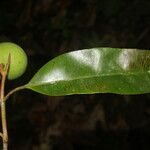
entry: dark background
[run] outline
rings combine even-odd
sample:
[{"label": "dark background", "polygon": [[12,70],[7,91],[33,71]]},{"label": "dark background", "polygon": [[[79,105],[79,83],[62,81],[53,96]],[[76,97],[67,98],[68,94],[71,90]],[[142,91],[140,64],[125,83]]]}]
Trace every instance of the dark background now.
[{"label": "dark background", "polygon": [[[26,52],[29,58],[29,64],[26,73],[19,79],[15,81],[7,81],[7,90],[22,84],[27,83],[34,74],[41,66],[54,57],[66,52],[84,48],[108,46],[113,47],[139,48],[144,49],[150,49],[150,0],[128,0],[124,1],[118,0],[10,0],[0,0],[0,41],[10,41],[19,44]],[[100,150],[98,149],[125,150],[135,149],[150,150],[149,140],[150,136],[150,94],[129,96],[110,94],[80,95],[61,97],[50,97],[38,94],[28,90],[24,90],[13,95],[7,102],[7,110],[9,137],[9,146],[11,150]]]}]

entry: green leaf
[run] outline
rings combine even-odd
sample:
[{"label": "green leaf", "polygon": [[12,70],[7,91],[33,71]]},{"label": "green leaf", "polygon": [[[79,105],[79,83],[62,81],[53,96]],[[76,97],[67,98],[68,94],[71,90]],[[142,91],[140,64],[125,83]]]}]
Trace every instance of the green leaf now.
[{"label": "green leaf", "polygon": [[150,93],[150,51],[146,50],[129,49],[111,48],[94,48],[88,49],[75,51],[64,54],[57,57],[50,61],[40,69],[26,86],[26,88],[33,90],[37,92],[52,96],[68,95],[75,94],[82,94],[105,93],[128,94],[135,94]]}]

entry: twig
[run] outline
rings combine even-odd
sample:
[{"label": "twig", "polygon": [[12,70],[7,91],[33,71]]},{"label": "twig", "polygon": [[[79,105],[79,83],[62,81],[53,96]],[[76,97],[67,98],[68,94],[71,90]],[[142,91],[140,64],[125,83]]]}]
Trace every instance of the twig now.
[{"label": "twig", "polygon": [[4,99],[5,91],[5,83],[9,68],[10,62],[10,55],[9,53],[7,64],[3,65],[4,64],[0,64],[0,68],[1,80],[0,95],[0,102],[1,110],[1,114],[2,120],[1,118],[2,124],[2,133],[0,135],[2,137],[3,141],[3,150],[8,150],[8,135],[7,128],[6,113],[6,107]]}]

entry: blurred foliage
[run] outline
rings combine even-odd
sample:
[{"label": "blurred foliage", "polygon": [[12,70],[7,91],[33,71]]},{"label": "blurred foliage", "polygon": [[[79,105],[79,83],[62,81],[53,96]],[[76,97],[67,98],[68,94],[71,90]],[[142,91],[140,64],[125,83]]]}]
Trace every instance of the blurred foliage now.
[{"label": "blurred foliage", "polygon": [[149,48],[149,43],[146,39],[148,38],[150,13],[149,11],[150,3],[148,0],[141,1],[135,0],[131,1],[127,0],[128,1],[111,0],[113,1],[105,0],[87,0],[89,1],[81,0],[64,0],[62,1],[58,0],[52,1],[54,0],[39,0],[35,1],[29,0],[20,0],[6,1],[2,0],[0,6],[1,10],[0,11],[0,34],[1,32],[0,39],[5,41],[6,39],[15,41],[24,46],[28,51],[28,53],[40,53],[49,52],[49,55],[55,56],[69,49],[79,49],[89,47],[103,46],[128,47]]},{"label": "blurred foliage", "polygon": [[[29,80],[32,75],[45,63],[52,58],[62,53],[76,49],[105,46],[118,47],[133,47],[146,49],[150,49],[150,10],[150,0],[127,0],[125,1],[115,0],[37,0],[0,0],[0,41],[10,41],[15,42],[22,46],[26,51],[29,57],[29,67],[23,79],[20,79],[14,83],[9,83],[9,89],[17,84]],[[23,91],[14,95],[8,103],[8,118],[10,142],[12,150],[51,150],[73,150],[80,149],[84,150],[108,149],[132,149],[136,148],[145,149],[149,149],[150,125],[150,108],[149,95],[131,96],[121,96],[108,94],[100,95],[93,95],[58,97],[47,97],[28,91]]]}]

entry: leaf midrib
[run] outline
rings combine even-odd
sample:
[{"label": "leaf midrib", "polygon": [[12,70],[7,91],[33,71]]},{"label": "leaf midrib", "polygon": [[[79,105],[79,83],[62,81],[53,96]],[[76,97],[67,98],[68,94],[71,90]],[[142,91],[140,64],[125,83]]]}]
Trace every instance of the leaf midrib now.
[{"label": "leaf midrib", "polygon": [[[24,86],[28,88],[35,86],[34,87],[42,86],[43,85],[52,84],[50,83],[55,84],[59,82],[63,82],[61,81],[66,82],[64,81],[68,82],[77,80],[81,79],[80,80],[82,79],[95,78],[106,76],[122,76],[120,75],[125,76],[129,76],[130,75],[135,76],[139,75],[150,74],[150,72],[148,71],[146,72],[144,72],[140,73],[142,72],[136,73],[138,72],[132,73],[130,72],[126,73],[122,73],[116,74],[116,73],[109,75],[111,74],[103,74],[100,76],[94,75],[96,76],[85,76],[81,78],[76,78],[65,80],[59,80],[47,82],[43,81],[45,82],[38,82],[38,84],[30,83],[29,81],[29,83]],[[32,82],[32,79],[31,80]]]}]

